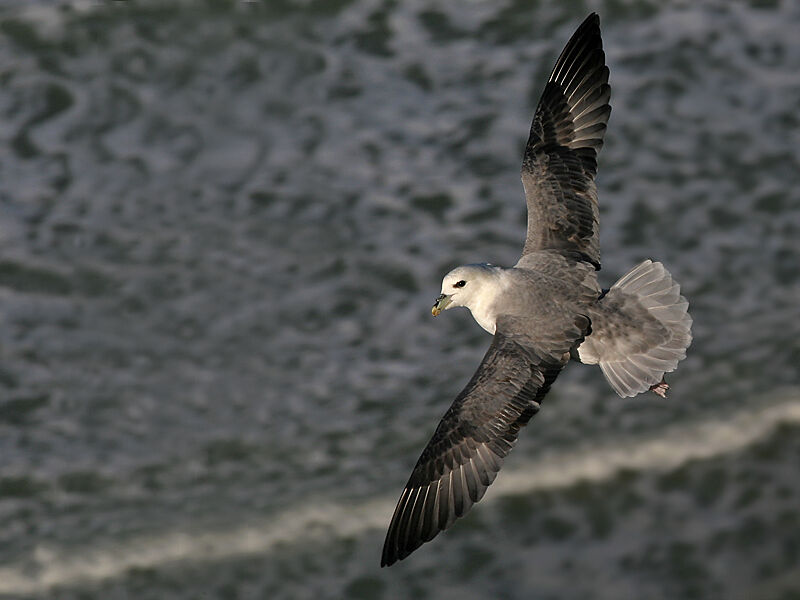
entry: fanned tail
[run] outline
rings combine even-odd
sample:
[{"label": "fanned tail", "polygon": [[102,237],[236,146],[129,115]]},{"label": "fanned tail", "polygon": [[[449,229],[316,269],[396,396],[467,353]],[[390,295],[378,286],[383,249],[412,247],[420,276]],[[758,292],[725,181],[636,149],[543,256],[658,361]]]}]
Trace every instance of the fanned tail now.
[{"label": "fanned tail", "polygon": [[691,329],[692,319],[688,312],[688,302],[680,293],[680,288],[661,263],[645,260],[619,279],[598,304],[597,314],[592,315],[592,333],[578,349],[580,360],[588,364],[598,364],[612,387],[622,397],[634,396],[661,384],[665,373],[675,370],[679,361],[683,359],[692,340]]}]

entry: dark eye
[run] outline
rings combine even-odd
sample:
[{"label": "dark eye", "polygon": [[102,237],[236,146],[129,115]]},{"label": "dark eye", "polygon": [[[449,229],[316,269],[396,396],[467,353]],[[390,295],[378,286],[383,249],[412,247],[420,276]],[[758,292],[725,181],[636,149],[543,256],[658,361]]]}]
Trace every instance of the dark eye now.
[{"label": "dark eye", "polygon": [[452,285],[456,288],[461,288],[465,286],[467,281],[461,280]]}]

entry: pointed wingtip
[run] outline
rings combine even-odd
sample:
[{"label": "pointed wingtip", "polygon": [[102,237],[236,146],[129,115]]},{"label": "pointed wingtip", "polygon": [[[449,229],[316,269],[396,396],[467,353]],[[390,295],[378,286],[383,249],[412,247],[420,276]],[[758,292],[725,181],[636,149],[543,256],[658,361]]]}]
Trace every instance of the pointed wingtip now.
[{"label": "pointed wingtip", "polygon": [[575,37],[580,37],[584,35],[595,35],[599,37],[601,36],[600,27],[600,15],[596,12],[591,12],[579,26],[575,32]]},{"label": "pointed wingtip", "polygon": [[388,550],[388,539],[384,542],[384,547],[382,552],[380,564],[381,568],[387,567],[393,565],[397,560],[397,556]]},{"label": "pointed wingtip", "polygon": [[580,29],[596,29],[599,34],[600,24],[600,15],[596,12],[591,12],[585,19],[579,28]]},{"label": "pointed wingtip", "polygon": [[382,568],[391,566],[401,558],[398,554],[396,541],[392,533],[392,527],[390,524],[390,529],[385,540],[382,552],[380,566]]},{"label": "pointed wingtip", "polygon": [[395,544],[390,543],[388,535],[382,552],[380,568],[389,567],[410,555],[411,551],[406,551],[397,548]]}]

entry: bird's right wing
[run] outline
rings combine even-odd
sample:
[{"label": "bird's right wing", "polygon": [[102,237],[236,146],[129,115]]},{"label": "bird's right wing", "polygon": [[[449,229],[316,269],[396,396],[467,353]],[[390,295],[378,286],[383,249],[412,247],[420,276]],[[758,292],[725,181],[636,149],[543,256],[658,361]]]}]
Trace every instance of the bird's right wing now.
[{"label": "bird's right wing", "polygon": [[418,461],[396,507],[384,545],[381,564],[386,566],[406,557],[423,543],[430,540],[464,514],[480,499],[499,471],[503,461],[515,442],[519,431],[539,409],[539,404],[567,360],[566,349],[586,332],[589,320],[580,316],[562,337],[563,348],[555,353],[534,349],[498,331],[478,370],[447,411]]},{"label": "bird's right wing", "polygon": [[522,179],[525,190],[528,213],[528,229],[522,256],[538,250],[554,249],[569,253],[600,267],[597,194],[594,179],[597,167],[597,154],[601,147],[611,109],[609,105],[610,90],[599,25],[599,17],[593,13],[578,28],[560,55],[544,89],[533,119],[522,165]]}]

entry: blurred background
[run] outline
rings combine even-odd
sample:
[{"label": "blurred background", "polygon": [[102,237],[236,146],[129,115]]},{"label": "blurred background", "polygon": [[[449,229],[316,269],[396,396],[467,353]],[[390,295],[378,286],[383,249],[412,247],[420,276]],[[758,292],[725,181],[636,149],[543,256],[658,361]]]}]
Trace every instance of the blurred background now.
[{"label": "blurred background", "polygon": [[[800,3],[789,1],[738,1],[334,0],[59,2],[7,0],[0,4],[0,522],[0,597],[78,599],[248,598],[461,599],[704,598],[800,599],[800,49]],[[440,417],[474,371],[491,340],[463,310],[432,319],[429,312],[445,271],[465,262],[515,263],[525,235],[525,207],[518,169],[531,118],[550,68],[572,32],[590,11],[600,12],[614,106],[598,175],[604,286],[645,257],[663,260],[691,302],[695,339],[665,401],[652,394],[622,401],[609,389],[598,369],[572,364],[562,374],[484,500],[456,526],[391,569],[379,569],[380,550],[395,501]]]}]

